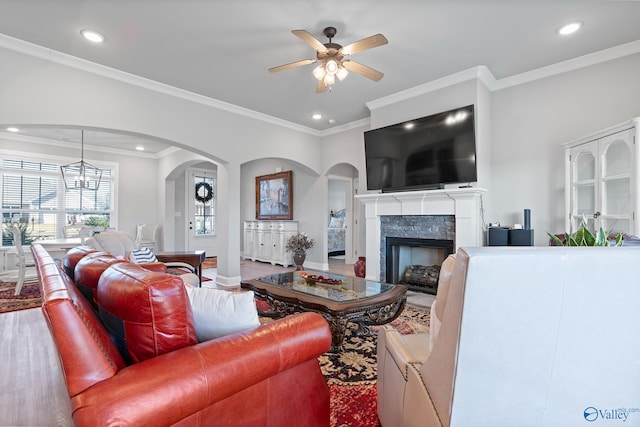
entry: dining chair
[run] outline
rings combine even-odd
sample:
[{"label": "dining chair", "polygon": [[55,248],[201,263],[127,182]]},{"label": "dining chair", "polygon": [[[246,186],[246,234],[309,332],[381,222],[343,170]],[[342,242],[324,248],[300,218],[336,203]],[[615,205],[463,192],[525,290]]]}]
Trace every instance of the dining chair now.
[{"label": "dining chair", "polygon": [[156,224],[146,225],[148,224],[138,224],[136,228],[136,238],[135,240],[137,249],[142,248],[148,248],[155,251],[156,239],[157,232],[159,226]]},{"label": "dining chair", "polygon": [[16,296],[20,294],[25,280],[27,268],[31,268],[35,267],[35,263],[32,261],[27,261],[26,259],[24,250],[22,244],[22,233],[16,225],[10,225],[9,228],[12,233],[13,237],[13,241],[16,248],[17,261],[16,265],[18,269],[18,278],[16,284],[14,295]]}]

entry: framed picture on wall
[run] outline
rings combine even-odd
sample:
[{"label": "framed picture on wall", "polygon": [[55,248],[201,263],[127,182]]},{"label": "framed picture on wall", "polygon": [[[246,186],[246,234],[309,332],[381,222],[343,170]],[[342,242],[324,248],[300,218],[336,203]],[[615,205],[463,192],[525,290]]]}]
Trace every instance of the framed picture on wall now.
[{"label": "framed picture on wall", "polygon": [[256,177],[256,219],[261,220],[293,220],[293,204],[292,171],[285,171]]}]

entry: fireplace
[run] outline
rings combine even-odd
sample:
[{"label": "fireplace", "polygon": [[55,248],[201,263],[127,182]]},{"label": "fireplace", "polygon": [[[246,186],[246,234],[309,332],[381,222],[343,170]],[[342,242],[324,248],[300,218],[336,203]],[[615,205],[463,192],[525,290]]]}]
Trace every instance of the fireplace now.
[{"label": "fireplace", "polygon": [[355,197],[365,205],[366,229],[366,251],[367,265],[366,276],[368,280],[386,281],[386,237],[395,237],[450,240],[454,241],[454,251],[465,246],[474,247],[483,245],[482,194],[487,190],[474,188],[449,188],[437,190],[396,193],[380,193],[362,194]]},{"label": "fireplace", "polygon": [[385,281],[388,283],[405,285],[411,290],[433,294],[436,295],[440,268],[446,257],[454,252],[454,241],[449,239],[435,239],[392,237],[386,237],[385,242],[386,274]]}]

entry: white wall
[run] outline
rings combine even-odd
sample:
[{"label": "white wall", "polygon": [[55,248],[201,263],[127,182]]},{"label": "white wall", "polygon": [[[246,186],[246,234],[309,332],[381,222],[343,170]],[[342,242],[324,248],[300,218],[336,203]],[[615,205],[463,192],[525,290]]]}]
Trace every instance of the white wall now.
[{"label": "white wall", "polygon": [[[368,122],[344,131],[325,136],[322,140],[322,170],[324,174],[344,176],[354,179],[355,189],[358,194],[366,191],[366,174],[364,144],[364,131],[369,130]],[[353,237],[354,255],[364,256],[366,249],[366,222],[364,214],[364,207],[359,201],[354,201],[353,206],[354,225],[353,230]],[[344,167],[349,164],[351,168]]]},{"label": "white wall", "polygon": [[[276,163],[264,159],[286,159],[283,170],[294,169],[300,179],[294,180],[294,216],[314,238],[324,238],[327,207],[327,171],[341,163],[352,165],[358,172],[358,192],[366,190],[363,133],[370,126],[366,120],[352,128],[321,136],[314,132],[261,115],[232,109],[222,103],[177,90],[157,91],[152,83],[138,78],[95,74],[43,58],[56,58],[49,50],[37,57],[0,47],[0,125],[73,125],[137,133],[160,139],[199,154],[218,165],[220,176],[218,230],[220,276],[238,278],[242,220],[254,217],[254,176],[275,172]],[[528,83],[491,91],[477,78],[455,83],[449,87],[425,91],[414,97],[404,96],[386,104],[378,101],[370,103],[372,128],[434,113],[462,105],[477,104],[477,119],[479,178],[478,185],[489,190],[485,200],[485,218],[487,222],[520,223],[523,208],[531,208],[537,245],[546,244],[546,231],[563,231],[563,171],[561,143],[640,115],[640,87],[635,76],[640,75],[640,55],[636,54]],[[172,170],[155,164],[153,160],[120,159],[122,180],[130,184],[117,199],[122,228],[133,230],[137,222],[163,222],[160,212],[168,213],[166,174]],[[310,252],[311,262],[321,263],[326,249],[321,245]],[[364,236],[364,221],[360,221],[357,233]],[[364,254],[364,241],[360,239],[357,250]],[[149,173],[140,174],[140,164]]]},{"label": "white wall", "polygon": [[[157,138],[215,160],[220,164],[217,221],[218,237],[226,243],[218,251],[219,279],[231,282],[239,279],[240,225],[240,165],[251,160],[273,157],[288,158],[313,170],[318,170],[321,159],[319,137],[294,126],[283,126],[276,119],[231,108],[226,104],[175,89],[159,88],[146,80],[120,74],[83,63],[82,68],[96,69],[101,75],[64,65],[73,61],[66,57],[57,63],[58,56],[56,52],[30,47],[39,57],[0,47],[0,125],[40,125],[61,126],[72,125],[102,129],[113,129]],[[137,214],[147,209],[155,215],[166,210],[163,199],[166,194],[163,182],[146,187],[146,192],[156,192],[142,210],[136,202]],[[125,174],[127,179],[134,179],[136,174]]]},{"label": "white wall", "polygon": [[[241,220],[256,220],[255,199],[255,177],[279,172],[291,170],[293,174],[293,220],[298,222],[299,231],[303,232],[316,241],[315,246],[307,254],[307,265],[321,266],[323,262],[323,240],[326,225],[327,199],[327,190],[322,188],[318,183],[323,181],[317,173],[298,163],[287,159],[281,159],[267,158],[246,163],[241,166]],[[239,224],[242,229],[243,223]]]},{"label": "white wall", "polygon": [[[334,179],[329,179],[328,184],[328,206],[329,212],[333,211],[334,213],[346,208],[347,184],[345,181]],[[327,215],[327,221],[329,221],[329,215]]]},{"label": "white wall", "polygon": [[[491,89],[474,79],[410,97],[372,102],[371,127],[376,128],[472,103],[476,104],[477,126],[478,186],[489,190],[483,198],[485,223],[498,222],[507,225],[523,222],[523,209],[531,209],[532,227],[535,231],[535,245],[548,245],[547,231],[554,233],[564,232],[564,160],[563,143],[640,115],[640,87],[637,83],[637,77],[640,73],[640,53],[603,63],[500,89]],[[508,85],[500,82],[492,82],[497,87]]]},{"label": "white wall", "polygon": [[640,85],[637,80],[640,75],[640,54],[619,59],[493,92],[491,105],[492,125],[490,165],[491,185],[491,203],[486,213],[486,222],[500,222],[504,224],[523,223],[523,208],[530,208],[532,225],[535,231],[535,245],[544,245],[548,243],[547,231],[553,233],[564,232],[564,158],[563,143],[614,125],[640,115]]}]

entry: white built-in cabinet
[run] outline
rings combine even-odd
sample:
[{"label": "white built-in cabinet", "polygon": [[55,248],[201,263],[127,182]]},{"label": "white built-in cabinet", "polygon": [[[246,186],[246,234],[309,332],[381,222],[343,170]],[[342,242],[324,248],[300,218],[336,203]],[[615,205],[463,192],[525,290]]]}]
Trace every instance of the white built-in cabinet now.
[{"label": "white built-in cabinet", "polygon": [[244,222],[244,258],[248,259],[272,263],[273,265],[280,264],[286,267],[293,264],[292,254],[285,249],[287,240],[298,232],[298,221],[269,221],[249,220]]},{"label": "white built-in cabinet", "polygon": [[638,221],[638,169],[637,164],[640,117],[622,124],[565,144],[566,180],[565,190],[566,196],[566,231],[574,231],[578,229],[584,218],[587,218],[589,229],[593,230],[601,228],[614,234],[621,233],[636,234],[640,229]]}]

